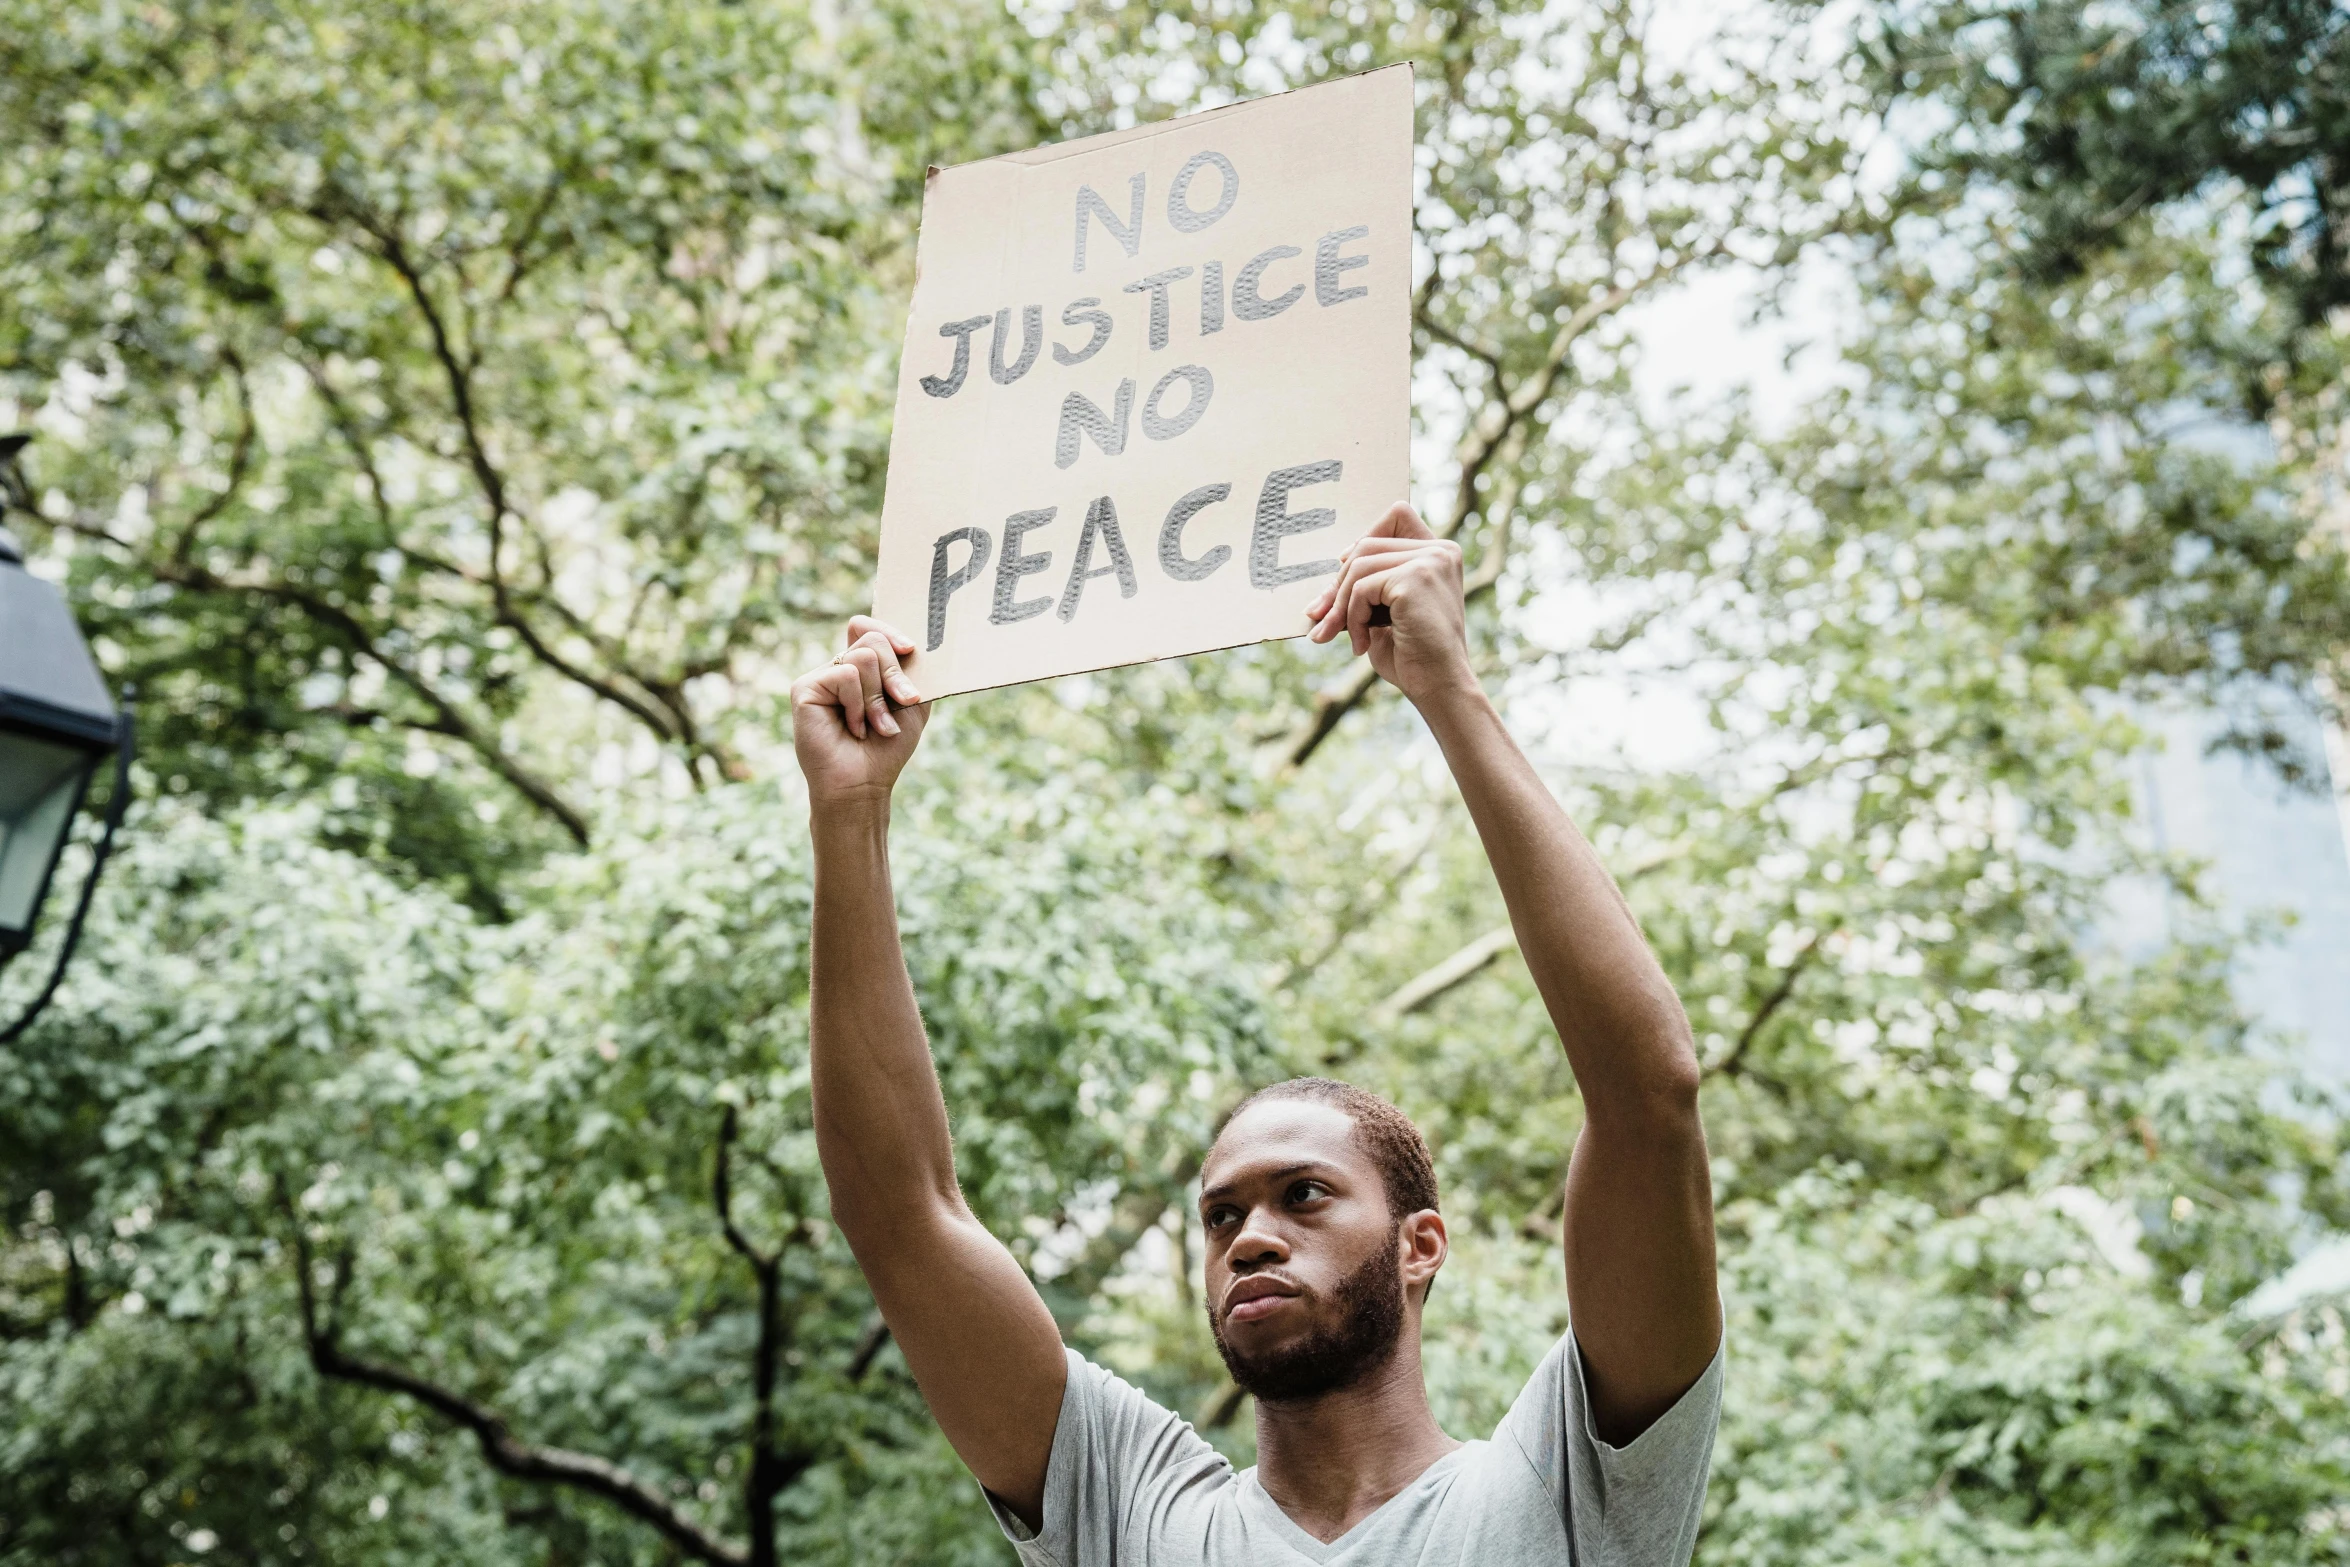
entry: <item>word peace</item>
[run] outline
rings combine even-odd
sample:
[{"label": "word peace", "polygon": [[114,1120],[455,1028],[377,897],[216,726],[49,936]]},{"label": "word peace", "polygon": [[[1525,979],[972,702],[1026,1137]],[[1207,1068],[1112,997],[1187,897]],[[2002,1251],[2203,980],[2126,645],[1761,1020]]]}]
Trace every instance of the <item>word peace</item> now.
[{"label": "word peace", "polygon": [[[953,594],[975,582],[995,559],[990,625],[1012,625],[1056,608],[1052,597],[1019,598],[1024,578],[1050,570],[1053,552],[1026,548],[1030,536],[1054,523],[1059,507],[1013,513],[1002,526],[1000,551],[988,530],[974,526],[955,529],[936,538],[929,584],[925,650],[936,650],[945,639],[948,604]],[[1259,493],[1251,530],[1248,567],[1251,586],[1265,591],[1340,569],[1336,559],[1284,564],[1278,556],[1284,539],[1333,526],[1338,518],[1330,507],[1291,512],[1288,499],[1296,488],[1339,481],[1343,464],[1332,460],[1276,470],[1267,476]],[[1065,624],[1077,615],[1086,585],[1095,578],[1116,575],[1121,598],[1133,598],[1139,590],[1137,575],[1111,496],[1097,496],[1086,509],[1056,613]],[[1185,554],[1184,529],[1203,509],[1230,498],[1231,485],[1218,483],[1192,489],[1175,502],[1162,523],[1157,542],[1157,562],[1168,577],[1183,584],[1204,581],[1231,561],[1232,548],[1220,544],[1195,557]],[[1108,562],[1094,566],[1097,547]],[[953,560],[958,546],[965,552],[959,564]]]}]

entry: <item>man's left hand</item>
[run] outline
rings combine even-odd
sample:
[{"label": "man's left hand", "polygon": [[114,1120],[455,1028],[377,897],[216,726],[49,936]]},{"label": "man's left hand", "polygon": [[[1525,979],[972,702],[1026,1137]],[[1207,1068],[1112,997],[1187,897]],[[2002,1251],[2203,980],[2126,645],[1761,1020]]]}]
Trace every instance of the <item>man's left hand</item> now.
[{"label": "man's left hand", "polygon": [[[1343,557],[1340,577],[1308,608],[1312,640],[1320,644],[1346,633],[1356,655],[1368,654],[1374,670],[1420,707],[1451,692],[1477,688],[1466,643],[1462,550],[1451,540],[1437,538],[1408,504],[1398,503]],[[1372,610],[1384,606],[1389,624],[1373,625]]]}]

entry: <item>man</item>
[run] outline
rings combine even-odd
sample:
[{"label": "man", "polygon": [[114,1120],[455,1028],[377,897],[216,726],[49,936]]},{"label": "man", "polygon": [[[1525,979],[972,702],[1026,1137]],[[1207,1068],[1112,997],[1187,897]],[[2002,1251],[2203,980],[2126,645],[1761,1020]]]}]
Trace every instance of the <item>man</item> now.
[{"label": "man", "polygon": [[1571,1062],[1586,1113],[1565,1183],[1564,1272],[1573,1329],[1543,1361],[1490,1441],[1460,1443],[1437,1427],[1419,1361],[1422,1308],[1449,1246],[1428,1152],[1409,1120],[1373,1095],[1319,1078],[1274,1086],[1228,1120],[1200,1171],[1208,1322],[1233,1378],[1256,1399],[1259,1464],[1239,1476],[1179,1418],[1064,1347],[1046,1307],[1011,1255],[968,1211],[954,1175],[948,1120],[898,940],[886,853],[890,792],[925,722],[918,692],[899,662],[914,646],[875,621],[852,621],[848,652],[794,686],[795,743],[809,785],[815,866],[812,1003],[813,1113],[834,1213],[940,1426],[980,1482],[1023,1560],[1063,1567],[1354,1564],[1685,1563],[1693,1547],[1723,1378],[1707,1155],[1697,1108],[1698,1069],[1684,1012],[1605,869],[1518,750],[1476,681],[1467,651],[1460,551],[1399,505],[1345,556],[1340,576],[1309,611],[1315,641],[1342,635],[1416,705],[1444,751],[1497,875],[1520,947]]}]

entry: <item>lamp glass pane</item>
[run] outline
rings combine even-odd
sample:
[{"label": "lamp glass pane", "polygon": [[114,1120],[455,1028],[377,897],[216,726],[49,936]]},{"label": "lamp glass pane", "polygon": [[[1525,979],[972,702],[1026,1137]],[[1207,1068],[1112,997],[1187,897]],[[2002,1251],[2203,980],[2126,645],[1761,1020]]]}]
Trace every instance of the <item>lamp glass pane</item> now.
[{"label": "lamp glass pane", "polygon": [[17,734],[0,732],[0,930],[22,935],[29,928],[48,873],[69,823],[81,779],[97,760],[89,752]]}]

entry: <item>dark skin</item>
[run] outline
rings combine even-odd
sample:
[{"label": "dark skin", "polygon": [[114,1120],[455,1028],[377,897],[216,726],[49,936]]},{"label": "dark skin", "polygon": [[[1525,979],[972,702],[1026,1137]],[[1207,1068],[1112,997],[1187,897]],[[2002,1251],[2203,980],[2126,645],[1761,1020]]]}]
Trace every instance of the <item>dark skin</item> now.
[{"label": "dark skin", "polygon": [[[1584,1120],[1568,1170],[1562,1235],[1566,1291],[1601,1438],[1620,1445],[1636,1438],[1702,1374],[1720,1341],[1710,1190],[1692,1036],[1680,1004],[1603,865],[1518,749],[1476,680],[1467,651],[1460,551],[1399,505],[1347,552],[1340,576],[1308,611],[1315,641],[1341,636],[1414,703],[1445,754],[1494,869],[1522,954],[1559,1035],[1583,1098]],[[1056,1324],[1011,1253],[972,1216],[956,1181],[947,1115],[898,940],[887,853],[890,794],[925,721],[914,644],[890,627],[859,617],[842,656],[793,686],[795,745],[808,783],[816,875],[811,1014],[814,1120],[834,1213],[941,1428],[980,1482],[1036,1527],[1067,1372]],[[1382,1183],[1339,1110],[1278,1100],[1256,1106],[1226,1127],[1202,1172],[1208,1298],[1243,1349],[1311,1331],[1330,1315],[1329,1290],[1397,1234],[1407,1321],[1396,1356],[1347,1388],[1257,1410],[1261,1483],[1292,1518],[1324,1541],[1344,1533],[1456,1444],[1434,1424],[1419,1369],[1420,1305],[1447,1246],[1440,1215],[1389,1213]]]},{"label": "dark skin", "polygon": [[1405,1320],[1394,1358],[1355,1384],[1313,1399],[1257,1405],[1259,1479],[1286,1514],[1319,1540],[1336,1539],[1460,1444],[1439,1429],[1426,1398],[1420,1352],[1420,1319],[1427,1288],[1448,1253],[1448,1237],[1442,1215],[1429,1209],[1399,1217],[1391,1211],[1379,1170],[1355,1137],[1351,1117],[1329,1104],[1274,1100],[1254,1105],[1229,1123],[1203,1168],[1199,1208],[1206,1244],[1206,1298],[1228,1341],[1251,1357],[1278,1350],[1329,1328],[1339,1311],[1332,1293],[1340,1281],[1398,1237],[1396,1286],[1403,1296]]}]

